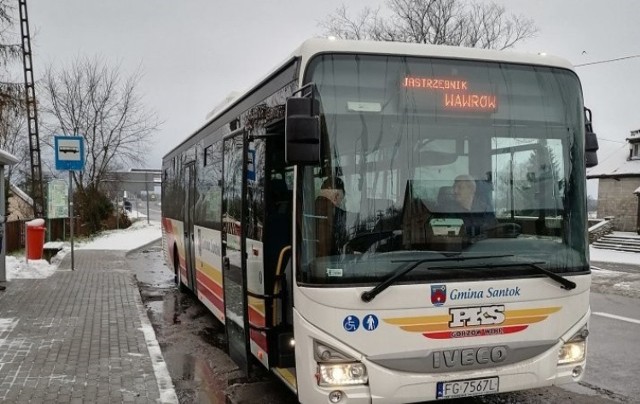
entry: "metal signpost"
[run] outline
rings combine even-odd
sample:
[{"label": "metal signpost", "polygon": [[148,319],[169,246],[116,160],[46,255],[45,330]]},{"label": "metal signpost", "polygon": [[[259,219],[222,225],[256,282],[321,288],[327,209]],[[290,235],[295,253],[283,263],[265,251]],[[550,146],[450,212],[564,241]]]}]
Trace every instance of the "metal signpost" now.
[{"label": "metal signpost", "polygon": [[68,196],[68,209],[70,221],[71,266],[71,269],[74,270],[74,229],[73,192],[73,184],[72,171],[83,171],[85,159],[83,138],[80,136],[54,136],[55,166],[57,170],[67,170],[69,173]]}]

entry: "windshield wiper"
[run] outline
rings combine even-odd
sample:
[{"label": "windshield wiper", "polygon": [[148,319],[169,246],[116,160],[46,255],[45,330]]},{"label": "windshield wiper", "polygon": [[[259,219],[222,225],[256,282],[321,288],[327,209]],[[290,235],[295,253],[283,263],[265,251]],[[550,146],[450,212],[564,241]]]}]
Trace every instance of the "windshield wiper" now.
[{"label": "windshield wiper", "polygon": [[[483,268],[496,268],[511,267],[526,266],[546,275],[550,278],[561,284],[563,289],[571,290],[577,287],[576,283],[556,273],[539,266],[547,263],[540,260],[540,262],[522,262],[498,264],[468,265],[470,266],[457,267],[456,269]],[[433,267],[430,269],[445,269],[449,267]]]},{"label": "windshield wiper", "polygon": [[576,283],[556,273],[544,268],[538,265],[542,264],[546,264],[546,262],[526,262],[522,263],[509,264],[506,266],[513,266],[524,265],[534,269],[540,273],[547,275],[550,278],[561,284],[563,289],[571,290],[577,287]]},{"label": "windshield wiper", "polygon": [[484,256],[452,256],[437,258],[429,258],[417,260],[397,260],[391,261],[392,263],[397,262],[405,262],[410,263],[406,266],[402,266],[398,268],[386,279],[371,289],[362,293],[361,298],[364,302],[369,302],[375,298],[380,293],[390,286],[398,279],[414,269],[424,263],[431,262],[454,261],[462,261],[478,259],[497,258],[513,257],[513,255],[486,255]]}]

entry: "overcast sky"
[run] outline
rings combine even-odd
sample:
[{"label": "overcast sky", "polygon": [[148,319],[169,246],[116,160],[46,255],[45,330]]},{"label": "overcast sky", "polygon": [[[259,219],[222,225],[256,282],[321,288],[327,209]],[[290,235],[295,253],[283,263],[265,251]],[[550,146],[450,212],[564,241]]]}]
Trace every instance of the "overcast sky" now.
[{"label": "overcast sky", "polygon": [[[163,155],[204,123],[205,115],[232,91],[246,89],[283,60],[305,39],[323,33],[317,23],[342,4],[343,0],[241,0],[227,1],[201,0],[28,0],[28,8],[31,30],[37,34],[33,44],[34,70],[37,79],[49,64],[68,64],[79,56],[99,56],[111,63],[119,64],[126,75],[141,67],[143,75],[138,87],[146,105],[157,113],[164,124],[149,148],[147,167],[158,168]],[[519,44],[515,50],[530,52],[544,52],[564,57],[575,65],[640,54],[640,0],[497,0],[510,12],[533,19],[539,29],[537,37]],[[628,136],[630,130],[640,129],[640,57],[626,60],[576,68],[582,81],[586,104],[594,112],[594,128],[601,140],[601,160]],[[376,6],[384,2],[374,0],[350,0],[345,2],[353,13],[366,5]]]}]

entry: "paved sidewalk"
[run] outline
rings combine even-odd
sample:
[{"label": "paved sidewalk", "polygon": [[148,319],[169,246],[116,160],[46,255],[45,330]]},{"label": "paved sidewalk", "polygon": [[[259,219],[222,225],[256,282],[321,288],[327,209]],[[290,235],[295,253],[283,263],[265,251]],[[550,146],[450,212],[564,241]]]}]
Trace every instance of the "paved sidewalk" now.
[{"label": "paved sidewalk", "polygon": [[70,271],[70,253],[66,256],[55,274],[45,279],[15,279],[9,282],[5,291],[0,291],[0,401],[15,403],[128,403],[177,403],[177,398],[154,334],[143,306],[133,272],[127,264],[124,251],[75,250],[75,271]]}]

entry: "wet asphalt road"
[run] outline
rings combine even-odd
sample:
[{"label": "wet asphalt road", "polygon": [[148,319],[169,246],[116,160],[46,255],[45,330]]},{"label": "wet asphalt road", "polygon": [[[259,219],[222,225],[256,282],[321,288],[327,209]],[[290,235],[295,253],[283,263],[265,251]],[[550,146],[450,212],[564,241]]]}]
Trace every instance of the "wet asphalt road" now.
[{"label": "wet asphalt road", "polygon": [[[157,245],[129,254],[129,260],[136,273],[142,297],[154,328],[177,393],[180,403],[296,403],[298,398],[272,375],[260,369],[250,378],[246,378],[225,352],[226,340],[223,326],[212,314],[189,293],[182,293],[175,287],[173,274],[164,264],[159,241]],[[515,393],[507,393],[470,399],[448,400],[451,404],[473,403],[496,404],[516,403],[535,404],[565,403],[569,402],[591,404],[616,403],[630,403],[635,401],[627,396],[585,382],[578,385],[572,385],[565,389],[554,387]],[[590,356],[589,366],[599,366]],[[608,359],[599,357],[599,361]]]},{"label": "wet asphalt road", "polygon": [[258,368],[256,374],[249,379],[243,374],[225,352],[226,341],[223,325],[190,293],[181,293],[175,285],[173,273],[164,265],[160,243],[130,254],[128,258],[136,273],[142,298],[153,326],[180,403],[292,403],[297,401],[293,393],[267,372]]}]

